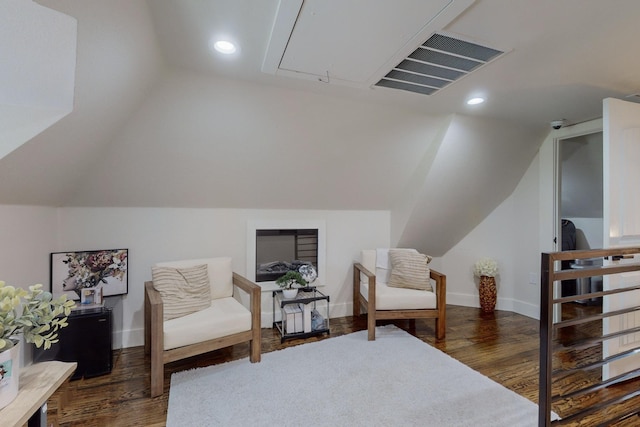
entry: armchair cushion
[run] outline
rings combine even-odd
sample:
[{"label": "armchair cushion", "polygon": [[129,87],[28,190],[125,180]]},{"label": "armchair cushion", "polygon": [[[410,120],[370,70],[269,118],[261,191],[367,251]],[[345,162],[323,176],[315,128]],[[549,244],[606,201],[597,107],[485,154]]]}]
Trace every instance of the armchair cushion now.
[{"label": "armchair cushion", "polygon": [[211,300],[208,308],[185,316],[165,321],[163,327],[163,345],[165,350],[181,347],[231,335],[237,333],[252,330],[251,312],[235,299],[230,297]]},{"label": "armchair cushion", "polygon": [[[421,290],[402,288],[394,288],[382,283],[376,283],[376,299],[375,304],[376,310],[402,310],[425,309],[437,309],[437,297],[435,293]],[[360,292],[366,299],[369,291],[369,284],[362,281]]]},{"label": "armchair cushion", "polygon": [[209,280],[206,263],[198,266],[183,268],[159,267],[152,267],[153,286],[160,294],[162,298],[164,307],[163,312],[164,321],[184,316],[207,308],[211,305],[211,297]]},{"label": "armchair cushion", "polygon": [[416,251],[401,249],[390,249],[389,254],[390,262],[392,267],[388,287],[405,288],[432,291],[432,287],[430,281],[428,263],[433,259],[429,256],[421,254]]}]

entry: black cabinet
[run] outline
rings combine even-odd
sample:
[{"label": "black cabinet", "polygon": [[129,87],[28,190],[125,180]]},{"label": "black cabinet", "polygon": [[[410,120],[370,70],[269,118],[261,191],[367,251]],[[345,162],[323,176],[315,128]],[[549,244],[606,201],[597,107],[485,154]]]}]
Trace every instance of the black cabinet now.
[{"label": "black cabinet", "polygon": [[99,308],[74,310],[68,318],[68,326],[58,331],[60,341],[47,350],[34,348],[33,358],[34,364],[41,361],[56,360],[67,362],[77,362],[78,366],[71,379],[78,379],[84,377],[92,377],[110,373],[112,368],[112,312],[109,308]]}]

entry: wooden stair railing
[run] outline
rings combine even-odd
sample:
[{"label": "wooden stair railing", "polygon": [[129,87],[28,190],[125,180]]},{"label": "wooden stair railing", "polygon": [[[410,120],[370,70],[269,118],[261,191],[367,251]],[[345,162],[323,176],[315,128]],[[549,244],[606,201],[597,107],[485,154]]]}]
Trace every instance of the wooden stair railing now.
[{"label": "wooden stair railing", "polygon": [[[623,352],[603,358],[602,347],[605,341],[640,333],[640,327],[633,324],[625,329],[617,329],[612,333],[603,330],[602,323],[606,320],[612,321],[620,316],[633,315],[640,319],[640,283],[631,283],[628,287],[592,291],[572,296],[561,296],[561,281],[588,278],[635,272],[640,272],[640,262],[623,263],[618,260],[640,254],[640,248],[622,248],[542,253],[541,262],[540,348],[539,395],[539,427],[563,425],[610,425],[637,417],[640,426],[640,358],[636,368],[615,377],[603,380],[601,369],[611,363],[634,357],[640,357],[640,344]],[[605,299],[604,309],[579,313],[571,318],[563,318],[562,305],[601,297]],[[574,260],[601,258],[614,260],[610,265],[562,270],[562,261]],[[607,311],[606,299],[614,296],[628,298],[629,303],[622,309]],[[562,418],[552,421],[552,411],[558,413]]]}]

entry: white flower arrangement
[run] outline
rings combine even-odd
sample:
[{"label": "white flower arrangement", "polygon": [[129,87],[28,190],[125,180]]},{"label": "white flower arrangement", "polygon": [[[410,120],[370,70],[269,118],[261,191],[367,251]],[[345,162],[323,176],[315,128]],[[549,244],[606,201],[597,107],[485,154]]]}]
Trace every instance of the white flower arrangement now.
[{"label": "white flower arrangement", "polygon": [[490,258],[482,258],[474,264],[474,276],[479,277],[484,276],[493,277],[497,276],[498,272],[498,265],[496,261]]}]

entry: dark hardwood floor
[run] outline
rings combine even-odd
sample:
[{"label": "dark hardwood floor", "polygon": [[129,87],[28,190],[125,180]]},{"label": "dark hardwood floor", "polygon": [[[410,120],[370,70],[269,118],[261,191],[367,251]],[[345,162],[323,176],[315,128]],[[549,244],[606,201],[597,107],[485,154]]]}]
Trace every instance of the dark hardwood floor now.
[{"label": "dark hardwood floor", "polygon": [[[94,378],[72,381],[68,384],[66,394],[58,392],[48,402],[48,426],[164,426],[166,418],[171,373],[248,357],[248,345],[239,345],[181,361],[171,363],[165,370],[165,394],[153,399],[149,397],[149,361],[145,359],[142,346],[114,351],[114,367],[111,374]],[[512,312],[498,311],[492,314],[482,314],[479,309],[448,305],[446,339],[439,342],[434,341],[434,320],[403,321],[391,322],[506,387],[535,402],[538,397],[538,378],[539,350],[538,321]],[[282,344],[276,330],[263,329],[262,352],[268,352],[296,345],[302,345],[310,340],[322,340],[366,329],[366,320],[364,316],[331,319],[331,335],[303,340],[292,340]],[[637,416],[617,424],[618,427],[640,425],[640,420]],[[572,412],[568,404],[554,409],[561,415]],[[573,425],[599,425],[596,420]]]}]

